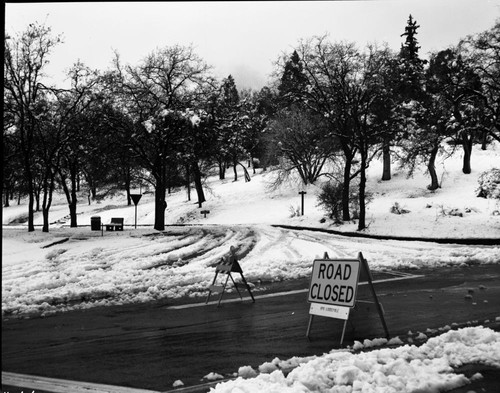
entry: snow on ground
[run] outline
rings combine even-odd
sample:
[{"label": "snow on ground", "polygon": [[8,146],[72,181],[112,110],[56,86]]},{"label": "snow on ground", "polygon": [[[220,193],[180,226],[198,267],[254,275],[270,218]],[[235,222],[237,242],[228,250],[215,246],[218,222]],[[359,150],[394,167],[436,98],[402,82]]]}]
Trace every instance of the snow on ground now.
[{"label": "snow on ground", "polygon": [[[311,271],[312,261],[327,252],[331,258],[355,258],[360,251],[368,261],[372,270],[403,267],[412,268],[483,263],[499,263],[500,247],[490,246],[472,246],[416,242],[384,241],[369,239],[355,239],[318,232],[286,230],[265,225],[248,225],[212,226],[175,226],[162,233],[148,229],[127,229],[122,232],[92,232],[89,228],[55,229],[48,235],[41,232],[28,233],[23,229],[5,229],[3,235],[2,298],[2,317],[30,314],[48,314],[59,311],[100,306],[152,301],[162,298],[205,297],[214,275],[214,266],[234,245],[246,278],[250,283],[279,281],[307,277]],[[42,248],[64,239],[69,239],[61,243]]]},{"label": "snow on ground", "polygon": [[[84,198],[78,207],[80,228],[68,228],[67,206],[60,200],[51,210],[51,229],[49,234],[38,231],[28,233],[23,225],[5,225],[26,215],[26,205],[3,208],[2,261],[2,316],[45,315],[59,311],[106,305],[150,301],[162,298],[203,297],[213,278],[214,266],[228,251],[230,246],[235,246],[246,277],[251,283],[278,281],[306,277],[310,274],[312,261],[326,252],[333,258],[354,258],[361,251],[373,270],[387,268],[412,268],[500,262],[500,246],[474,246],[350,238],[319,232],[286,230],[268,224],[285,224],[312,227],[332,228],[332,223],[319,224],[324,214],[316,205],[315,188],[311,185],[306,196],[305,215],[292,217],[291,211],[301,205],[297,188],[291,187],[272,193],[266,191],[271,174],[255,174],[251,182],[211,179],[208,183],[207,202],[202,207],[211,211],[205,219],[194,201],[186,201],[186,191],[175,191],[169,196],[166,220],[169,225],[163,233],[152,229],[154,195],[145,192],[137,208],[139,228],[134,229],[135,207],[126,205],[124,196],[120,195],[89,205]],[[474,197],[480,172],[500,164],[500,148],[483,151],[476,149],[473,154],[473,174],[466,176],[460,172],[460,156],[444,161],[443,188],[432,194],[426,190],[427,178],[423,173],[408,181],[403,173],[397,173],[390,182],[378,182],[380,167],[377,162],[370,168],[369,189],[376,195],[367,212],[370,222],[368,233],[415,236],[500,238],[500,216],[491,214],[500,207],[496,201]],[[104,224],[114,217],[124,217],[126,226],[123,232],[90,231],[89,224],[93,216],[100,216]],[[462,217],[440,215],[441,205],[444,209],[469,207],[471,212]],[[399,215],[388,213],[395,201],[410,210],[408,214]],[[334,229],[353,231],[356,224],[350,223]],[[35,224],[41,224],[41,216],[37,214]],[[178,223],[206,225],[177,226]]]},{"label": "snow on ground", "polygon": [[[211,393],[241,393],[248,392],[271,393],[294,393],[317,392],[345,393],[358,391],[367,392],[401,393],[410,392],[440,392],[466,385],[471,381],[465,375],[454,372],[454,368],[467,364],[480,364],[500,368],[500,333],[480,326],[450,331],[430,339],[420,346],[406,345],[395,348],[385,348],[364,352],[353,353],[346,350],[334,350],[327,354],[301,359],[294,359],[299,365],[286,375],[283,370],[288,368],[290,361],[282,362],[277,358],[261,368],[261,372],[258,376],[247,379],[241,376],[234,380],[220,383],[211,389]],[[479,379],[483,377],[478,372],[470,379]]]},{"label": "snow on ground", "polygon": [[[202,207],[211,211],[205,219],[195,201],[195,191],[191,202],[183,189],[169,195],[165,221],[169,225],[164,232],[153,231],[154,213],[154,194],[145,192],[137,208],[139,229],[134,229],[135,207],[126,205],[124,195],[118,195],[89,205],[83,195],[78,207],[80,228],[69,228],[68,205],[59,197],[50,211],[51,233],[28,232],[22,222],[27,215],[25,205],[3,208],[2,255],[2,317],[28,317],[91,307],[151,301],[163,298],[204,297],[214,275],[214,266],[234,245],[246,278],[253,284],[307,277],[310,273],[313,260],[327,252],[330,257],[355,257],[361,251],[372,269],[432,267],[500,262],[500,246],[474,246],[344,237],[321,232],[286,230],[269,224],[282,224],[348,231],[356,231],[356,222],[334,227],[330,222],[320,223],[325,214],[316,205],[317,186],[306,187],[305,216],[294,214],[300,207],[299,187],[285,187],[273,193],[266,191],[273,174],[257,172],[247,184],[242,178],[234,183],[228,170],[228,179],[222,182],[214,177],[208,179],[207,202]],[[390,392],[423,391],[432,392],[463,385],[469,381],[465,376],[453,373],[453,368],[463,364],[478,363],[500,367],[500,336],[490,329],[476,327],[452,331],[430,339],[420,347],[407,345],[362,352],[356,350],[374,346],[376,341],[360,343],[351,350],[337,350],[325,355],[268,362],[259,367],[260,375],[249,366],[240,367],[241,378],[217,385],[213,392],[325,392],[377,391]],[[443,187],[435,192],[427,191],[428,177],[422,172],[408,180],[403,172],[395,170],[391,182],[380,182],[381,163],[373,163],[369,171],[368,188],[375,198],[368,208],[368,234],[438,238],[500,238],[499,201],[477,198],[475,194],[479,173],[500,165],[500,146],[486,151],[475,149],[472,156],[473,174],[461,174],[461,157],[457,156],[440,163],[438,167]],[[104,224],[114,217],[125,217],[124,232],[91,231],[89,225],[93,216],[99,216]],[[390,214],[390,208],[396,203],[411,212],[402,215]],[[461,209],[463,217],[446,215],[451,209]],[[37,213],[35,223],[41,225],[41,216]],[[214,372],[207,379],[216,379],[220,376]],[[390,344],[402,344],[395,339]]]}]

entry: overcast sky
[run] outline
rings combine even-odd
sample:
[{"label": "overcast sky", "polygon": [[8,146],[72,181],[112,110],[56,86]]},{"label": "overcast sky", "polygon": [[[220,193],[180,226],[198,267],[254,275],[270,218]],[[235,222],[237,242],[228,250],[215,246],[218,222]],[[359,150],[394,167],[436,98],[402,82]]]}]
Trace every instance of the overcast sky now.
[{"label": "overcast sky", "polygon": [[5,31],[11,34],[21,33],[28,24],[37,21],[51,27],[54,34],[63,33],[64,42],[53,50],[47,72],[59,85],[64,78],[65,70],[79,59],[92,68],[102,70],[109,69],[114,49],[120,54],[124,63],[135,64],[156,48],[177,44],[194,46],[197,54],[214,67],[214,74],[221,78],[232,74],[239,87],[252,87],[258,89],[265,85],[273,69],[273,64],[282,53],[289,53],[299,40],[328,33],[331,41],[355,41],[362,47],[371,42],[387,43],[397,51],[403,40],[400,36],[411,13],[420,26],[417,37],[421,46],[420,53],[424,56],[431,51],[443,49],[458,42],[464,36],[489,29],[500,16],[500,0],[372,0],[368,1],[328,1],[168,2],[78,2],[6,4]]}]

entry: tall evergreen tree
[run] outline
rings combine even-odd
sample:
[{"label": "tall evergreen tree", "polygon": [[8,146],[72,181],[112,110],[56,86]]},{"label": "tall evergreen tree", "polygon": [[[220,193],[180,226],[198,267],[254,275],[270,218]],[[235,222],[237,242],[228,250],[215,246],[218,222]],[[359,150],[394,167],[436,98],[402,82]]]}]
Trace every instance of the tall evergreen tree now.
[{"label": "tall evergreen tree", "polygon": [[423,72],[426,61],[419,58],[419,47],[417,37],[418,32],[417,31],[420,27],[410,14],[404,33],[400,36],[405,38],[405,42],[401,45],[400,56],[401,61],[400,76],[400,92],[404,100],[407,101],[414,99],[418,99],[421,97],[423,81]]},{"label": "tall evergreen tree", "polygon": [[280,101],[280,106],[285,107],[289,106],[297,101],[301,94],[307,83],[307,78],[303,71],[303,66],[300,60],[300,57],[295,49],[287,62],[286,60],[278,89],[278,94]]}]

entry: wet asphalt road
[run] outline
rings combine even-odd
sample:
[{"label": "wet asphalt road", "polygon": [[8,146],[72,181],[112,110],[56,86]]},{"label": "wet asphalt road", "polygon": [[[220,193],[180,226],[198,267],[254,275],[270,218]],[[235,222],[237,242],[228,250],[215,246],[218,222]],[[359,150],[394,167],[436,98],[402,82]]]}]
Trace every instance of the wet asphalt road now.
[{"label": "wet asphalt road", "polygon": [[[186,300],[173,302],[168,300],[154,303],[100,308],[59,314],[44,318],[3,320],[2,325],[2,371],[162,391],[171,390],[174,380],[182,380],[187,387],[204,383],[203,377],[213,371],[228,377],[242,365],[258,366],[277,357],[284,360],[296,356],[319,355],[339,346],[343,321],[315,316],[309,341],[305,335],[309,318],[309,305],[306,292],[263,298],[257,297],[263,293],[295,291],[308,288],[308,279],[267,285],[264,292],[255,291],[256,303],[248,299],[222,304],[218,309],[214,304],[179,309]],[[476,266],[407,271],[424,276],[401,281],[377,283],[375,289],[385,311],[385,318],[391,337],[400,336],[404,341],[408,339],[408,332],[424,332],[428,329],[437,329],[453,323],[460,327],[481,324],[500,330],[500,323],[494,319],[500,316],[500,265],[482,265]],[[351,315],[344,341],[344,345],[352,345],[353,341],[386,336],[374,306],[360,301]],[[369,288],[365,286],[358,291],[358,300],[371,300]],[[500,378],[499,372],[492,370],[492,379]],[[2,386],[3,391],[16,392],[11,388]],[[388,277],[374,273],[374,279]],[[235,298],[234,293],[223,298]]]}]

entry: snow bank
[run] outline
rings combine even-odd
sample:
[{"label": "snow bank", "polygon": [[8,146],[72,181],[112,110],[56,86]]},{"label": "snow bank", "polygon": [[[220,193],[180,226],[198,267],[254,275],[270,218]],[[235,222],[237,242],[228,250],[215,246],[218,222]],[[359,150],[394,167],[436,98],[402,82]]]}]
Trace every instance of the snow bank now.
[{"label": "snow bank", "polygon": [[[373,270],[381,269],[434,267],[499,262],[500,246],[463,246],[415,242],[384,241],[368,239],[353,239],[319,232],[287,230],[266,225],[244,226],[211,226],[168,227],[164,233],[148,229],[126,230],[122,232],[93,232],[88,228],[56,229],[47,234],[39,232],[31,233],[13,229],[5,230],[3,234],[2,257],[2,316],[48,315],[57,312],[101,306],[116,305],[153,301],[166,298],[174,299],[182,297],[205,297],[214,276],[215,265],[234,245],[247,280],[252,284],[259,282],[272,282],[310,277],[313,260],[327,252],[331,258],[354,258],[361,251]],[[63,239],[67,241],[46,248],[45,247]],[[259,285],[253,290],[259,292]]]},{"label": "snow bank", "polygon": [[[238,392],[281,393],[327,392],[336,393],[344,393],[356,391],[371,392],[398,393],[424,391],[429,393],[452,389],[471,382],[465,375],[454,373],[454,368],[467,364],[481,364],[500,368],[500,333],[480,326],[449,331],[439,336],[430,339],[420,346],[406,345],[400,347],[379,349],[368,352],[354,353],[343,351],[334,351],[319,357],[315,357],[299,365],[287,375],[281,370],[277,369],[268,374],[261,374],[254,378],[246,379],[240,377],[235,380],[222,383],[211,389],[211,393],[234,393]],[[272,361],[276,366],[279,362]]]}]

